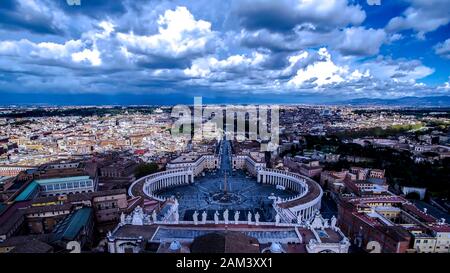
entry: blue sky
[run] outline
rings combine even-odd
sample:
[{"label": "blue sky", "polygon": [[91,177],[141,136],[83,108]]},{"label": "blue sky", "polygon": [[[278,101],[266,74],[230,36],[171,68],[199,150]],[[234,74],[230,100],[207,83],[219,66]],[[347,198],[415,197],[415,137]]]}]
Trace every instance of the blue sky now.
[{"label": "blue sky", "polygon": [[146,98],[146,103],[161,101],[203,96],[212,102],[228,101],[294,101],[302,102],[336,100],[356,98],[395,98],[399,97],[449,95],[450,27],[450,5],[448,0],[381,0],[379,5],[368,4],[377,0],[235,0],[155,1],[133,0],[117,1],[81,0],[81,6],[69,6],[65,0],[2,0],[0,4],[0,104],[19,102],[45,102],[60,97],[59,101],[76,97],[96,98],[117,96],[122,99],[127,96]]}]

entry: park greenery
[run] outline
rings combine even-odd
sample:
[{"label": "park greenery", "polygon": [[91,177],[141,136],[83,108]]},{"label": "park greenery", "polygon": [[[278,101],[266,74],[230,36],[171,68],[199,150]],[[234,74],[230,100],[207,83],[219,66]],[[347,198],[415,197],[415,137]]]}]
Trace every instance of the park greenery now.
[{"label": "park greenery", "polygon": [[[343,169],[347,169],[353,166],[368,168],[386,169],[386,173],[387,182],[392,186],[404,186],[423,187],[427,188],[429,194],[441,197],[450,197],[450,157],[432,162],[424,162],[416,163],[411,152],[404,150],[401,151],[396,149],[376,147],[369,145],[363,146],[353,143],[344,143],[336,136],[325,137],[323,136],[304,136],[304,142],[298,147],[293,146],[282,154],[290,156],[303,155],[303,151],[314,150],[326,153],[331,152],[341,155],[341,159],[337,162],[325,163],[325,170],[339,171]],[[362,162],[352,162],[352,160],[344,160],[349,157],[356,157],[368,159]],[[430,152],[423,155],[433,157],[438,154]]]},{"label": "park greenery", "polygon": [[327,163],[324,169],[335,170],[336,171],[353,166],[371,168],[386,169],[386,174],[387,182],[391,185],[420,187],[424,187],[428,189],[429,194],[442,197],[448,197],[450,188],[450,158],[446,158],[442,160],[433,162],[422,162],[418,163],[414,162],[412,155],[409,151],[400,151],[388,148],[377,148],[370,146],[362,146],[355,144],[341,144],[336,152],[342,156],[356,156],[368,158],[372,160],[357,163],[341,160],[335,163]]},{"label": "park greenery", "polygon": [[419,130],[423,127],[423,123],[420,122],[413,124],[394,125],[386,128],[378,127],[369,128],[357,130],[347,130],[335,133],[335,135],[340,138],[357,138],[370,136],[375,137],[383,137],[394,136],[402,134],[409,131],[415,131]]},{"label": "park greenery", "polygon": [[135,175],[136,179],[138,179],[151,174],[158,172],[159,168],[159,166],[155,163],[151,162],[153,163],[142,163],[137,166],[135,170]]}]

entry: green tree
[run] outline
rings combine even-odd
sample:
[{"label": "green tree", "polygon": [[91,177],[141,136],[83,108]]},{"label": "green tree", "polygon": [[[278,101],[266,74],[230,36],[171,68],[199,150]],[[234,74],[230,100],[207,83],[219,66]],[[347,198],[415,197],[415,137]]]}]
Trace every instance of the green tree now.
[{"label": "green tree", "polygon": [[411,192],[407,194],[406,197],[406,198],[416,200],[420,200],[420,195],[416,192]]},{"label": "green tree", "polygon": [[142,163],[137,166],[135,170],[135,175],[136,179],[155,173],[159,170],[159,168],[157,164],[153,162],[151,163]]}]

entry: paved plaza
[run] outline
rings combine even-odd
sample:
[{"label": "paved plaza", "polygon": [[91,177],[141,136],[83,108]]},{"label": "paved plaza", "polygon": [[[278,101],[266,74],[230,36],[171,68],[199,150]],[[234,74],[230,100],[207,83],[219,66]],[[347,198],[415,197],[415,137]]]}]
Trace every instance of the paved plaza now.
[{"label": "paved plaza", "polygon": [[[212,220],[216,210],[222,215],[223,210],[228,209],[232,218],[236,210],[240,210],[240,220],[246,220],[249,210],[253,215],[258,211],[261,216],[261,221],[273,220],[274,214],[272,206],[272,200],[268,196],[274,196],[284,198],[291,197],[298,193],[288,190],[281,190],[272,185],[257,183],[256,178],[248,176],[244,171],[232,171],[230,159],[231,157],[229,141],[222,141],[221,158],[221,164],[220,169],[213,171],[206,172],[204,176],[197,176],[193,184],[164,189],[156,192],[157,195],[167,197],[175,196],[179,202],[179,207],[180,219],[188,220],[192,220],[192,215],[195,210],[200,211],[207,211],[208,216],[208,220]],[[234,196],[233,201],[228,203],[218,202],[213,199],[215,194],[224,192],[225,184],[225,174],[227,178],[226,189],[229,194]]]},{"label": "paved plaza", "polygon": [[200,211],[207,210],[208,218],[212,220],[215,209],[221,212],[226,209],[230,210],[230,215],[234,215],[234,210],[240,210],[240,220],[246,220],[248,211],[252,211],[252,215],[258,211],[262,215],[261,220],[267,218],[271,219],[272,213],[272,200],[268,197],[272,195],[283,198],[294,196],[297,193],[287,190],[280,190],[272,185],[257,183],[255,178],[247,176],[242,171],[238,171],[227,177],[228,192],[235,194],[239,199],[235,202],[225,204],[213,201],[212,197],[215,193],[223,191],[224,185],[224,178],[217,173],[208,173],[203,177],[197,177],[194,184],[180,186],[173,188],[168,188],[155,193],[161,196],[168,197],[175,196],[179,202],[180,219],[192,220],[192,214],[195,210]]}]

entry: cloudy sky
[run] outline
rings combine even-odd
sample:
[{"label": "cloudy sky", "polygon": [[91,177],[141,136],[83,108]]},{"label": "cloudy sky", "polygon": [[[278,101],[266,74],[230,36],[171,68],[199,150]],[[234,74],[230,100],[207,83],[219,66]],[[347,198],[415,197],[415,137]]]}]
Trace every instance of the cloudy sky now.
[{"label": "cloudy sky", "polygon": [[450,95],[450,7],[449,0],[382,0],[379,6],[376,0],[235,0],[156,1],[132,0],[117,1],[81,0],[81,6],[69,6],[66,0],[0,0],[0,101],[8,96],[26,94],[55,96],[69,94],[101,96],[107,94],[156,96],[160,98],[197,95],[220,98],[232,97],[245,99],[254,98],[265,100],[282,97],[286,100],[303,96],[319,100],[363,97],[376,98],[392,98],[408,96]]}]

